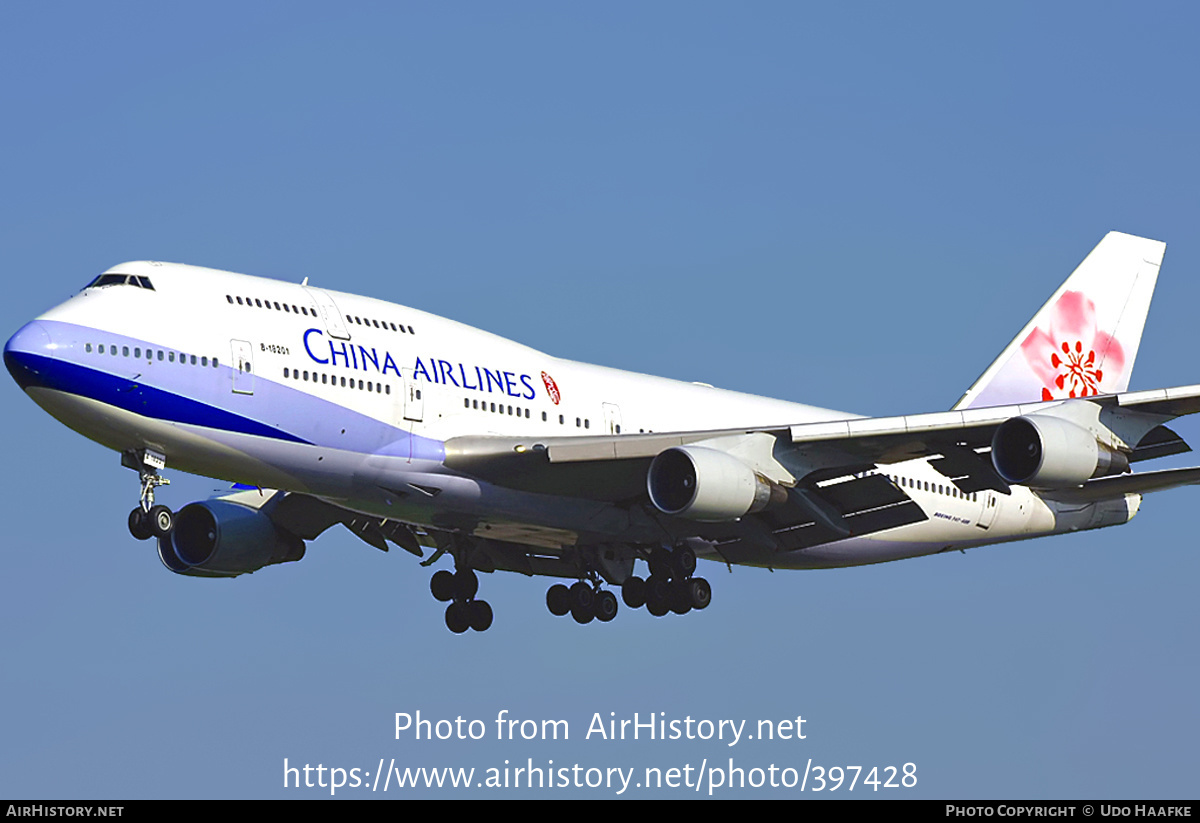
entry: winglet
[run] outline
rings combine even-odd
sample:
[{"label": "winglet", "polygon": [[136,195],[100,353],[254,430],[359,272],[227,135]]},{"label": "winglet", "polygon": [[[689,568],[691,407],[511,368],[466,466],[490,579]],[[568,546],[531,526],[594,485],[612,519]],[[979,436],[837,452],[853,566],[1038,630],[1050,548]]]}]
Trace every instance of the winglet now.
[{"label": "winglet", "polygon": [[1127,390],[1166,243],[1112,231],[1106,235],[1019,334],[954,406],[954,410],[1116,393]]}]

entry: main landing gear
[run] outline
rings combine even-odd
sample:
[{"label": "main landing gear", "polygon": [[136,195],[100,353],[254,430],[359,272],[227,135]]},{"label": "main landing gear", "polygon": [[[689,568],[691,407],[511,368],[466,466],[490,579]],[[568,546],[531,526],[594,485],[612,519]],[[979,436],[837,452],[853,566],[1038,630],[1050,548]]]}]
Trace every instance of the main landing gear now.
[{"label": "main landing gear", "polygon": [[639,608],[644,605],[649,613],[657,617],[665,616],[669,611],[682,615],[694,609],[700,610],[707,607],[711,601],[711,587],[705,579],[692,576],[696,568],[695,552],[684,544],[671,551],[661,548],[653,550],[648,559],[650,575],[646,581],[636,576],[629,577],[622,586],[623,601],[631,608]]},{"label": "main landing gear", "polygon": [[[669,552],[664,548],[653,549],[647,559],[651,574],[647,580],[631,574],[622,585],[622,598],[628,607],[635,609],[645,606],[652,616],[660,617],[672,612],[683,615],[694,609],[705,609],[711,601],[711,587],[704,578],[693,577],[696,566],[696,555],[690,547],[682,545]],[[564,616],[569,613],[577,623],[586,624],[594,619],[606,623],[615,617],[619,607],[614,593],[601,589],[600,577],[590,569],[586,579],[569,586],[557,583],[548,590],[546,600],[549,609],[555,616]]]},{"label": "main landing gear", "polygon": [[478,588],[478,579],[474,571],[467,566],[452,572],[443,569],[435,573],[430,580],[430,586],[433,596],[440,602],[450,601],[445,613],[445,621],[448,628],[455,634],[464,633],[469,628],[479,632],[487,631],[493,621],[493,613],[489,604],[484,600],[476,599]]},{"label": "main landing gear", "polygon": [[151,450],[140,452],[128,452],[122,455],[122,465],[138,471],[141,485],[140,504],[130,512],[128,519],[128,529],[135,539],[144,540],[169,536],[174,526],[174,513],[166,505],[154,505],[154,491],[156,487],[170,484],[169,479],[160,476],[157,469],[165,467],[165,456]]},{"label": "main landing gear", "polygon": [[553,615],[563,616],[569,613],[578,624],[586,624],[594,619],[604,622],[610,622],[616,616],[618,609],[617,598],[609,591],[600,589],[599,577],[592,573],[590,581],[578,581],[570,587],[558,583],[548,590],[546,598],[547,606]]}]

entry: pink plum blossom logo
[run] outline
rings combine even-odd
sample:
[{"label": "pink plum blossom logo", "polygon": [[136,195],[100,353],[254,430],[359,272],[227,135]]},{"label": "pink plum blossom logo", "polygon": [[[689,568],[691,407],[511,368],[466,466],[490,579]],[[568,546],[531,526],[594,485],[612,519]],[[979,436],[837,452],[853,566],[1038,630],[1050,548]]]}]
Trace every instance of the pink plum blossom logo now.
[{"label": "pink plum blossom logo", "polygon": [[1027,363],[1043,384],[1041,400],[1049,400],[1094,396],[1101,393],[1119,377],[1125,365],[1125,356],[1121,344],[1113,337],[1097,328],[1095,304],[1081,292],[1069,291],[1063,293],[1051,311],[1048,331],[1036,327],[1020,346]]}]

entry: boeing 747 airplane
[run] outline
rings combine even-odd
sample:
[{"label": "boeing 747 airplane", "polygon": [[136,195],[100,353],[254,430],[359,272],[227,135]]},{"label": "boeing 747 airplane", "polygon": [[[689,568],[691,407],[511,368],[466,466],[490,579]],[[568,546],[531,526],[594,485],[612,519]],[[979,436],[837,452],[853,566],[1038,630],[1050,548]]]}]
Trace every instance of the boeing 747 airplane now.
[{"label": "boeing 747 airplane", "polygon": [[[712,589],[696,572],[697,558],[772,568],[814,569],[868,564],[1128,522],[1149,492],[1200,482],[1200,467],[1131,473],[1133,463],[1191,450],[1165,423],[1200,410],[1200,385],[1129,393],[1129,381],[1165,247],[1161,242],[1110,232],[950,411],[871,418],[559,359],[497,336],[410,308],[332,290],[179,264],[145,261],[117,265],[14,334],[3,349],[7,370],[35,402],[70,428],[114,450],[140,476],[140,500],[127,519],[133,537],[156,541],[160,560],[171,572],[198,577],[233,577],[304,557],[306,542],[338,523],[381,551],[395,544],[430,565],[447,554],[455,567],[433,573],[430,586],[451,632],[488,629],[493,610],[478,594],[478,572],[508,571],[567,579],[547,592],[549,611],[582,622],[613,620],[619,601],[659,616],[707,607]],[[232,492],[173,511],[153,499],[167,467],[236,483]]]}]

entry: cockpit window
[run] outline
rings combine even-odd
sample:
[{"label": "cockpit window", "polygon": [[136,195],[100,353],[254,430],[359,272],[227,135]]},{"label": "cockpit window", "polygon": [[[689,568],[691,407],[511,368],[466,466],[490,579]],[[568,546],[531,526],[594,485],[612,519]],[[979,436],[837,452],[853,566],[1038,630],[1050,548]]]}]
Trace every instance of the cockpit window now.
[{"label": "cockpit window", "polygon": [[84,289],[97,288],[118,285],[130,285],[149,290],[155,290],[149,278],[141,276],[113,273],[106,273],[100,275],[87,285]]}]

